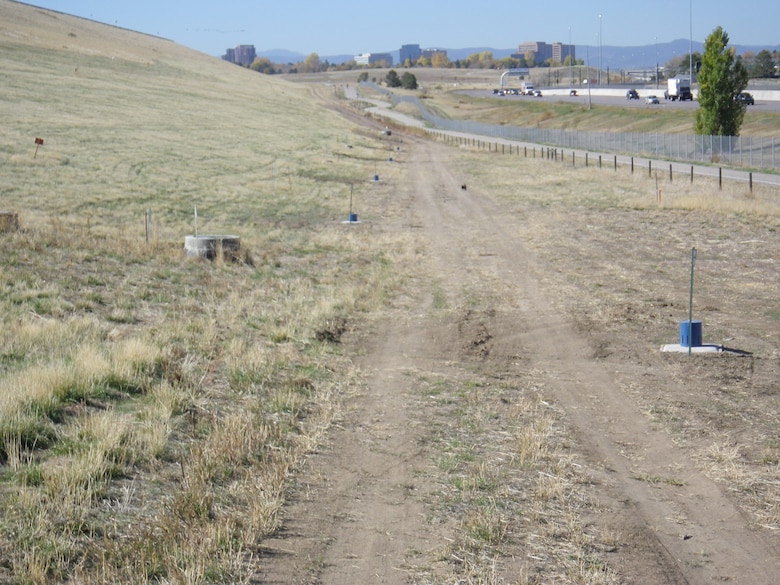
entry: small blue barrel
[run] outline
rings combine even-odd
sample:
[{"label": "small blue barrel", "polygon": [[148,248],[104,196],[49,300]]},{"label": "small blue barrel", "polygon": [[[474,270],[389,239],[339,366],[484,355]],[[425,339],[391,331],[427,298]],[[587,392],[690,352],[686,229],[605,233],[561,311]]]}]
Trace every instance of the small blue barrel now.
[{"label": "small blue barrel", "polygon": [[358,217],[356,213],[350,213],[349,216],[349,220],[347,220],[351,223],[357,222],[358,221]]},{"label": "small blue barrel", "polygon": [[690,321],[686,320],[679,323],[679,345],[685,347],[698,347],[702,345],[702,322],[699,320]]},{"label": "small blue barrel", "polygon": [[376,173],[373,177],[373,181],[375,182],[379,181],[379,177]]}]

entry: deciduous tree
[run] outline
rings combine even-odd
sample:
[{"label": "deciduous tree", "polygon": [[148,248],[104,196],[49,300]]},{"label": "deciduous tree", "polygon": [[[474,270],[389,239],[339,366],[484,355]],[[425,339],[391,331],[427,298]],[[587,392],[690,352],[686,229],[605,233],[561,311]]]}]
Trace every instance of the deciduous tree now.
[{"label": "deciduous tree", "polygon": [[256,57],[250,66],[250,69],[261,73],[268,74],[272,74],[277,73],[275,69],[272,62],[266,57]]},{"label": "deciduous tree", "polygon": [[495,65],[500,69],[507,69],[518,68],[523,67],[525,63],[524,60],[512,57],[505,57],[495,62]]},{"label": "deciduous tree", "polygon": [[750,73],[752,77],[763,78],[773,77],[775,74],[775,63],[770,52],[766,49],[761,51],[754,57]]},{"label": "deciduous tree", "polygon": [[744,90],[748,82],[748,73],[741,60],[736,58],[734,48],[728,48],[729,35],[720,27],[716,27],[706,39],[698,77],[699,91],[698,95],[699,107],[696,112],[694,127],[696,133],[707,135],[721,135],[738,136],[744,117],[744,107],[734,99],[736,95]]},{"label": "deciduous tree", "polygon": [[446,55],[442,52],[437,52],[432,56],[431,61],[431,66],[435,68],[447,68],[450,64],[449,60]]},{"label": "deciduous tree", "polygon": [[314,73],[320,71],[322,65],[319,57],[317,53],[310,53],[305,59],[301,68],[301,71],[305,73]]},{"label": "deciduous tree", "polygon": [[683,75],[688,76],[690,72],[690,67],[692,63],[695,69],[697,63],[701,62],[701,54],[697,52],[692,52],[694,53],[685,54],[679,57],[675,57],[666,62],[664,66],[664,75],[669,78],[679,75]]}]

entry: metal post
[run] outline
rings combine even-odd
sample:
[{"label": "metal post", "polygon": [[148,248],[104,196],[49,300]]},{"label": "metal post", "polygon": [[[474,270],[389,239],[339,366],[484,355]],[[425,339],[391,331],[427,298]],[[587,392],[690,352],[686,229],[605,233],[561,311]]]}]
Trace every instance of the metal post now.
[{"label": "metal post", "polygon": [[688,353],[691,354],[692,350],[692,305],[693,293],[694,271],[696,256],[696,248],[693,246],[691,253],[690,287],[689,288],[689,313],[688,334],[689,348]]}]

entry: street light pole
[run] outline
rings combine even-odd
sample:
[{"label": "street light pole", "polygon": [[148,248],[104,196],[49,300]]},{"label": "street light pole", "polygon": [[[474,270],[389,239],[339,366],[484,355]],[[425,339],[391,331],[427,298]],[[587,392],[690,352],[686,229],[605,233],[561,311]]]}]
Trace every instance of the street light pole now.
[{"label": "street light pole", "polygon": [[602,16],[603,15],[599,14],[599,55],[598,62],[599,66],[598,81],[600,87],[602,82],[601,78],[603,66],[602,59],[602,48],[603,44],[602,27]]},{"label": "street light pole", "polygon": [[571,27],[569,27],[569,45],[568,49],[570,65],[569,88],[571,93],[572,83],[573,63],[571,39]]},{"label": "street light pole", "polygon": [[656,60],[655,71],[656,85],[656,89],[659,89],[659,74],[658,53],[658,48],[657,35],[655,38],[655,48]]},{"label": "street light pole", "polygon": [[694,80],[693,76],[692,53],[692,0],[689,0],[689,19],[690,24],[689,37],[689,80],[691,87],[692,92]]}]

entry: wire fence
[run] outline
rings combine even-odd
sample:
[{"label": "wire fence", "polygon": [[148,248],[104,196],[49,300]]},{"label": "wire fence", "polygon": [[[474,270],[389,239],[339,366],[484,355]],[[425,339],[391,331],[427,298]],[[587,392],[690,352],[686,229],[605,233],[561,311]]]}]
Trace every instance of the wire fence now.
[{"label": "wire fence", "polygon": [[489,124],[465,120],[446,119],[429,112],[421,100],[413,96],[397,96],[392,91],[370,82],[365,82],[361,84],[388,96],[393,104],[404,102],[413,104],[418,108],[423,119],[437,129],[565,148],[633,156],[702,163],[772,171],[780,169],[780,141],[773,137],[729,136],[681,134],[601,132],[574,131],[557,129],[531,128]]}]

